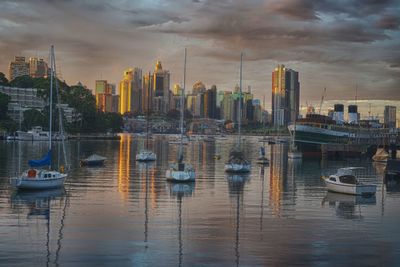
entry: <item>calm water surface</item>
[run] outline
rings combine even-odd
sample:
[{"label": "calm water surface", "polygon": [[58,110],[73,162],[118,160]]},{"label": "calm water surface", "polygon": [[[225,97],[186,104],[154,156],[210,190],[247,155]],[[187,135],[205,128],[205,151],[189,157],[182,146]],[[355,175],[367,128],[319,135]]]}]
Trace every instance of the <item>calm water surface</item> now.
[{"label": "calm water surface", "polygon": [[[73,266],[281,266],[289,265],[324,266],[400,266],[400,188],[383,184],[382,174],[383,168],[364,159],[350,159],[343,161],[304,159],[300,162],[287,161],[287,145],[270,145],[266,151],[271,161],[270,166],[262,167],[255,164],[259,144],[256,137],[248,137],[245,142],[246,153],[254,162],[250,176],[227,176],[222,169],[235,139],[212,142],[193,142],[185,147],[185,158],[193,164],[197,171],[197,181],[191,184],[172,184],[165,181],[165,171],[176,156],[178,145],[169,145],[164,137],[155,137],[151,144],[158,156],[157,162],[150,164],[141,164],[133,161],[137,152],[143,145],[143,139],[124,135],[121,141],[71,141],[67,143],[68,155],[72,170],[64,189],[38,192],[16,192],[8,186],[8,178],[27,166],[27,159],[40,157],[46,150],[46,143],[0,143],[0,266]],[[338,167],[365,166],[367,171],[361,180],[378,185],[376,197],[367,198],[327,193],[320,175],[335,172]],[[79,168],[79,160],[93,153],[101,154],[108,158],[105,168]],[[214,159],[214,154],[222,154],[221,160]]]}]

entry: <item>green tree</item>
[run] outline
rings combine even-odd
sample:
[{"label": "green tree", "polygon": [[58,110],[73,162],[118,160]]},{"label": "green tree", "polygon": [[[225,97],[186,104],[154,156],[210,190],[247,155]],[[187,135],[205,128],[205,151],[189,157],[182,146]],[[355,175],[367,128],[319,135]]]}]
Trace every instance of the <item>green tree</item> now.
[{"label": "green tree", "polygon": [[24,119],[22,123],[23,129],[28,130],[35,126],[42,126],[44,129],[46,125],[46,119],[42,112],[39,111],[35,109],[30,109],[25,111],[24,112],[23,117],[25,118]]},{"label": "green tree", "polygon": [[5,86],[6,86],[10,83],[9,82],[4,73],[0,72],[0,85]]},{"label": "green tree", "polygon": [[7,117],[8,104],[11,98],[7,95],[3,93],[0,93],[0,120],[8,118]]},{"label": "green tree", "polygon": [[34,86],[34,82],[32,78],[28,75],[23,75],[25,76],[21,76],[17,77],[11,81],[9,82],[9,86],[13,87],[26,88],[33,88]]}]

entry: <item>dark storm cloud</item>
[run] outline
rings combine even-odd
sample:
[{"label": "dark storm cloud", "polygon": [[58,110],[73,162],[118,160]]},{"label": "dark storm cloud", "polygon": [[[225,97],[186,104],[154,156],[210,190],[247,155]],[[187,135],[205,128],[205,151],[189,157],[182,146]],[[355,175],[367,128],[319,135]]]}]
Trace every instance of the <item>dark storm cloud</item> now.
[{"label": "dark storm cloud", "polygon": [[[358,83],[365,83],[365,92],[386,91],[388,97],[399,97],[400,71],[399,26],[400,0],[249,0],[245,1],[235,0],[163,0],[111,1],[67,0],[0,1],[0,66],[3,71],[13,56],[21,54],[29,56],[36,51],[40,56],[48,54],[49,44],[55,43],[65,76],[73,81],[82,80],[90,86],[101,73],[107,73],[110,80],[118,81],[124,68],[138,66],[145,70],[153,67],[154,60],[161,59],[173,75],[173,82],[179,82],[181,69],[180,52],[184,46],[189,48],[190,61],[197,63],[192,65],[193,81],[201,79],[207,84],[221,84],[228,87],[236,83],[228,73],[235,73],[239,52],[244,50],[247,67],[253,71],[245,76],[256,91],[270,87],[270,74],[275,64],[284,63],[300,71],[303,96],[313,96],[310,92],[326,84],[337,89],[338,95],[342,95],[354,81],[355,76]],[[262,72],[258,67],[262,65]]]}]

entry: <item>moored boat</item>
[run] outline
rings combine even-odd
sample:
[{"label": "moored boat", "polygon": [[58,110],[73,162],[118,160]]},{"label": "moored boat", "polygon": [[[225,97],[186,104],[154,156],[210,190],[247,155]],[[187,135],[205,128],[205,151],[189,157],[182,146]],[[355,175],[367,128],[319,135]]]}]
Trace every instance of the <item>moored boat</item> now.
[{"label": "moored boat", "polygon": [[376,185],[364,184],[358,181],[358,180],[352,171],[359,169],[364,169],[359,167],[350,167],[348,168],[342,168],[338,169],[337,173],[329,176],[330,177],[322,177],[326,184],[328,191],[336,192],[340,193],[356,195],[371,195],[375,194],[376,190]]},{"label": "moored boat", "polygon": [[107,158],[96,154],[93,154],[88,157],[80,161],[81,166],[99,166],[104,165],[104,163]]}]

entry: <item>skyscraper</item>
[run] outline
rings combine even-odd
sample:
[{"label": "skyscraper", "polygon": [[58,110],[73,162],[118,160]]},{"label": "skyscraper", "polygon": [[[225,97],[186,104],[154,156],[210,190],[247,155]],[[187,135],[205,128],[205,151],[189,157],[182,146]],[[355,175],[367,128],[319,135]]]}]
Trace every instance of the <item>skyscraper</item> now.
[{"label": "skyscraper", "polygon": [[29,63],[25,61],[25,57],[21,56],[15,56],[14,61],[10,62],[9,67],[9,79],[10,81],[20,76],[29,75]]},{"label": "skyscraper", "polygon": [[120,102],[120,113],[123,114],[127,112],[140,112],[142,107],[141,106],[142,82],[142,70],[139,68],[135,68],[133,69],[131,68],[125,71],[124,70],[124,75],[123,79],[119,82]]},{"label": "skyscraper", "polygon": [[299,113],[300,85],[298,77],[298,72],[287,68],[283,65],[278,65],[272,73],[272,124],[275,126],[286,126],[291,123],[297,118]]},{"label": "skyscraper", "polygon": [[156,112],[167,113],[169,109],[170,91],[170,75],[169,71],[165,70],[162,69],[161,61],[157,61],[155,69],[153,76],[153,106]]},{"label": "skyscraper", "polygon": [[384,113],[384,123],[385,127],[390,128],[396,128],[396,106],[385,106]]},{"label": "skyscraper", "polygon": [[217,89],[215,85],[214,85],[204,93],[204,117],[215,119],[219,118],[218,117],[217,112],[217,108],[216,104],[217,100]]}]

